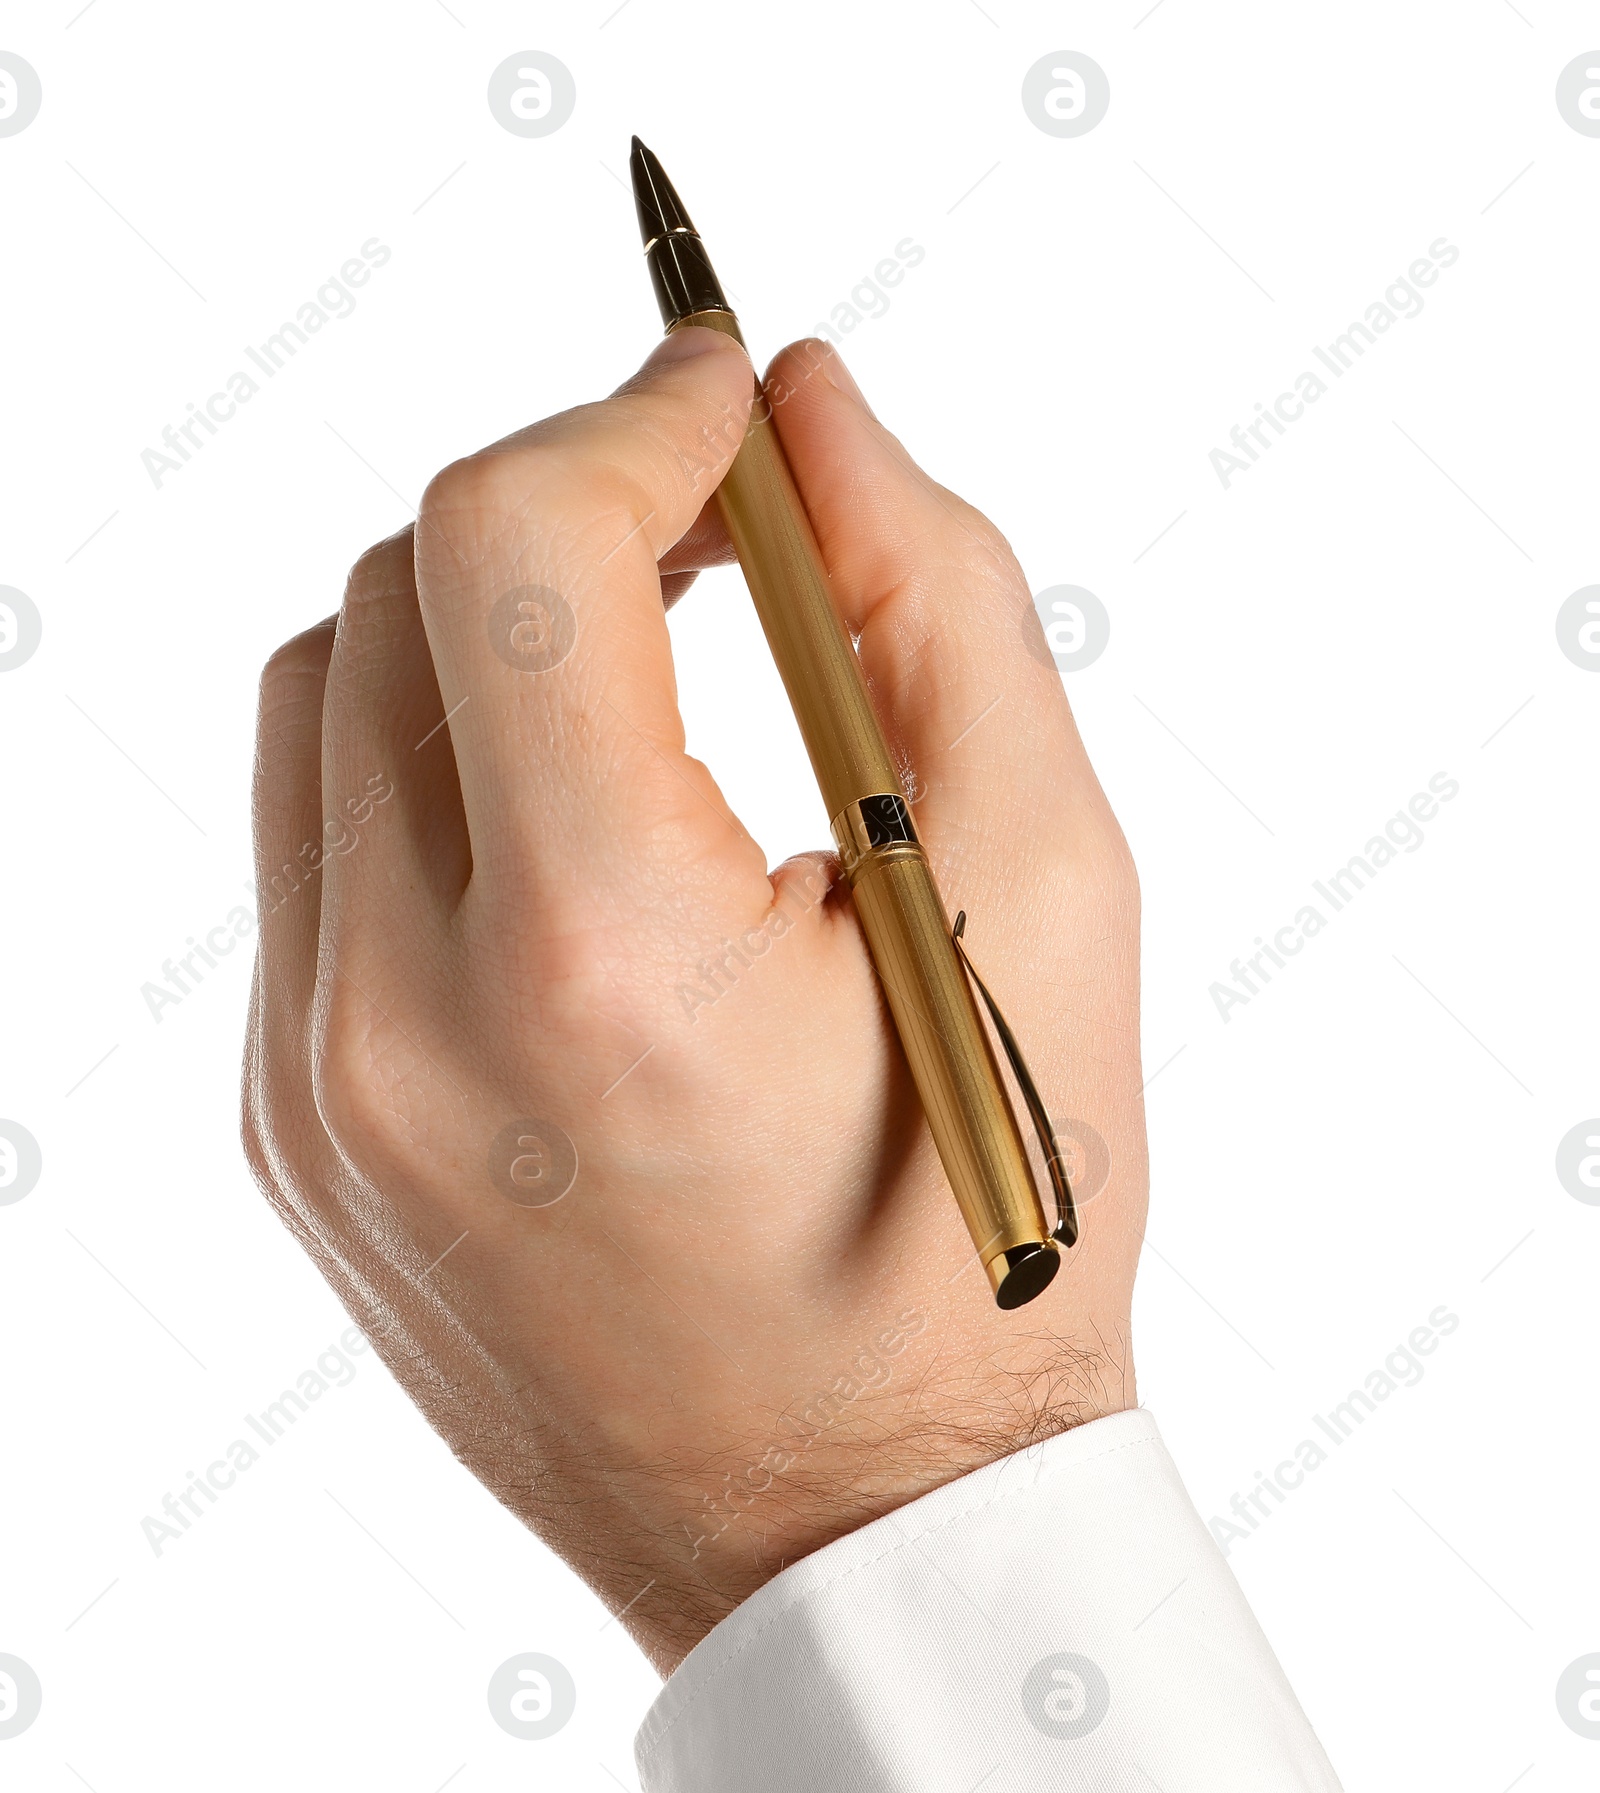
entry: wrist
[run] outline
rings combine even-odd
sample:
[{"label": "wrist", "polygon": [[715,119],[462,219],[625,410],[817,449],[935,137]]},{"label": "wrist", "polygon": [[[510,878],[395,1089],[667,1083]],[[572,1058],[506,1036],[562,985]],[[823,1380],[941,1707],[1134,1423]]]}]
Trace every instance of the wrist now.
[{"label": "wrist", "polygon": [[921,1316],[912,1311],[897,1322],[898,1349],[858,1353],[845,1374],[774,1419],[769,1429],[705,1459],[692,1475],[677,1474],[664,1504],[659,1475],[649,1477],[653,1500],[668,1516],[647,1552],[621,1545],[604,1551],[589,1577],[664,1677],[721,1621],[782,1570],[942,1486],[1020,1450],[1137,1404],[1132,1362],[1127,1351],[1085,1350],[1065,1340],[1027,1341],[1027,1361],[1018,1361],[1020,1340],[999,1357],[955,1371],[941,1365],[932,1338],[917,1347]]}]

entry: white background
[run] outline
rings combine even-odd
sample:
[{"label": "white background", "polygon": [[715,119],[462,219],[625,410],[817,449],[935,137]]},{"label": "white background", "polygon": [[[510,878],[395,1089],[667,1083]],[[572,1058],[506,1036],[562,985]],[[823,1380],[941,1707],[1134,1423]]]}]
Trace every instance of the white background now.
[{"label": "white background", "polygon": [[[0,682],[7,855],[1,1110],[42,1142],[40,1185],[0,1213],[4,1540],[0,1643],[42,1676],[44,1715],[0,1752],[8,1788],[632,1788],[631,1736],[657,1682],[601,1604],[458,1467],[370,1355],[159,1559],[139,1525],[341,1334],[346,1317],[253,1190],[236,1143],[236,1073],[250,966],[241,950],[156,1023],[140,989],[249,895],[247,789],[257,668],[276,643],[336,608],[347,564],[396,526],[439,465],[533,418],[614,387],[659,333],[623,178],[630,131],[657,147],[714,245],[758,354],[813,328],[907,235],[927,257],[844,345],[868,398],[927,466],[1006,529],[1034,586],[1086,585],[1111,613],[1110,649],[1067,688],[1143,873],[1154,1204],[1135,1317],[1140,1378],[1203,1515],[1221,1514],[1441,1303],[1461,1319],[1437,1352],[1231,1558],[1346,1786],[1481,1793],[1594,1787],[1600,1751],[1559,1721],[1556,1676],[1600,1643],[1594,1409],[1600,1216],[1556,1181],[1557,1141],[1597,1111],[1594,746],[1600,681],[1557,651],[1555,610],[1597,571],[1594,333],[1600,145],[1558,116],[1556,74],[1600,39],[1594,8],[1563,0],[1343,4],[984,0],[694,11],[652,0],[531,8],[480,0],[240,5],[10,0],[0,38],[43,78],[41,115],[0,147],[5,332],[1,574],[43,613],[42,649]],[[673,619],[690,741],[774,859],[827,838],[819,801],[737,573],[706,577]],[[1442,770],[1461,793],[1274,983],[1223,1023],[1207,988]],[[1225,491],[1206,458],[1441,235],[1460,260],[1259,464]],[[394,254],[337,320],[158,491],[139,458],[373,235]],[[516,1742],[491,1723],[484,1688],[499,1662],[527,1649],[560,1657],[578,1681],[577,1717],[547,1743]],[[578,83],[575,116],[546,139],[508,135],[484,100],[490,70],[530,47],[561,57]],[[1077,140],[1043,135],[1019,103],[1026,69],[1062,47],[1095,57],[1112,83],[1106,121]]]}]

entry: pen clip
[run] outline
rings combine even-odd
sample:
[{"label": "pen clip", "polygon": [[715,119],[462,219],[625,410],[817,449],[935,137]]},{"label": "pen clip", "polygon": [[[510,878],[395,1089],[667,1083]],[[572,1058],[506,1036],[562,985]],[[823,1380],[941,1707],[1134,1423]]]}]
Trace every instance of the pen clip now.
[{"label": "pen clip", "polygon": [[1038,1135],[1055,1197],[1057,1222],[1051,1236],[1064,1246],[1071,1248],[1079,1238],[1076,1207],[1062,1153],[1051,1119],[1014,1036],[996,1001],[968,956],[963,939],[967,912],[959,911],[952,930],[952,939],[965,970],[982,997],[1005,1052]]}]

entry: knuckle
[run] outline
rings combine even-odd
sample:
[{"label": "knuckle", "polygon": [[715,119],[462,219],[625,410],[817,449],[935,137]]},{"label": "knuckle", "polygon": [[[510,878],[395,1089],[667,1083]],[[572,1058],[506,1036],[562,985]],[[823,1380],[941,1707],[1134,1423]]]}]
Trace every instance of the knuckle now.
[{"label": "knuckle", "polygon": [[[1126,836],[1102,794],[1095,790],[1081,803],[1070,803],[1049,832],[1040,864],[1052,906],[1067,914],[1094,919],[1094,925],[1121,931],[1131,927],[1136,938],[1141,904],[1139,873]],[[1021,812],[1015,826],[1026,827],[1028,812]]]},{"label": "knuckle", "polygon": [[295,1130],[291,1117],[292,1096],[286,1089],[282,1062],[265,1048],[260,1035],[253,1030],[246,1051],[240,1115],[240,1141],[245,1161],[259,1192],[284,1224],[304,1243],[309,1230],[312,1207],[304,1165],[305,1153],[292,1147]]},{"label": "knuckle", "polygon": [[253,1179],[263,1194],[272,1201],[278,1186],[277,1169],[273,1154],[269,1148],[266,1118],[261,1112],[258,1097],[253,1087],[247,1083],[241,1104],[240,1121],[240,1142],[244,1157]]},{"label": "knuckle", "polygon": [[263,713],[270,714],[320,690],[325,681],[334,643],[336,619],[330,616],[284,643],[273,652],[264,665],[259,682],[260,703]]},{"label": "knuckle", "polygon": [[1088,856],[1095,882],[1112,908],[1120,914],[1138,917],[1141,898],[1139,875],[1133,855],[1123,831],[1112,813],[1106,809],[1094,828]]},{"label": "knuckle", "polygon": [[842,366],[842,359],[832,345],[821,338],[813,336],[794,340],[784,346],[772,360],[764,383],[777,388],[773,402],[781,402],[779,394],[785,397],[825,369],[831,363]]},{"label": "knuckle", "polygon": [[345,601],[347,607],[406,588],[413,583],[414,525],[408,526],[366,549],[352,565],[346,580]]},{"label": "knuckle", "polygon": [[1136,911],[1141,901],[1141,884],[1136,862],[1122,830],[1113,825],[1115,839],[1112,851],[1112,878],[1114,886],[1125,902]]},{"label": "knuckle", "polygon": [[362,1006],[342,994],[342,987],[324,1000],[311,1055],[311,1086],[316,1112],[324,1132],[349,1159],[358,1163],[386,1153],[403,1132],[403,1120],[383,1055],[379,1051],[370,1018]]},{"label": "knuckle", "polygon": [[1020,571],[1010,541],[985,513],[951,494],[949,508],[957,529],[1007,576]]},{"label": "knuckle", "polygon": [[298,1236],[305,1231],[307,1206],[298,1192],[298,1180],[292,1173],[247,1104],[241,1121],[241,1139],[248,1168],[259,1192],[279,1219]]},{"label": "knuckle", "polygon": [[502,449],[487,449],[447,465],[431,479],[423,495],[418,514],[418,541],[426,550],[430,536],[451,543],[492,538],[502,530],[508,517],[516,514],[526,503],[530,471],[530,451],[511,454]]},{"label": "knuckle", "polygon": [[660,500],[654,488],[667,480],[668,465],[680,459],[650,413],[629,417],[627,454],[611,454],[585,433],[547,431],[538,426],[505,443],[451,464],[434,476],[422,497],[415,534],[417,556],[436,562],[467,550],[467,557],[491,544],[522,546],[536,542],[552,565],[602,552],[653,515]]}]

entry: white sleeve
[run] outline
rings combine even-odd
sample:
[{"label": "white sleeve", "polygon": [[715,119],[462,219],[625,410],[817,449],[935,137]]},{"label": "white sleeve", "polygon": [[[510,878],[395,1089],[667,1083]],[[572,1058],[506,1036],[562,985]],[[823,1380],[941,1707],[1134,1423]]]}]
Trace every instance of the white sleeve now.
[{"label": "white sleeve", "polygon": [[1338,1793],[1338,1782],[1242,1594],[1186,1493],[1148,1411],[1132,1410],[1091,1423],[961,1478],[827,1546],[775,1577],[714,1628],[669,1679],[637,1734],[636,1757],[645,1793],[1019,1793],[1040,1788],[1131,1793]]}]

